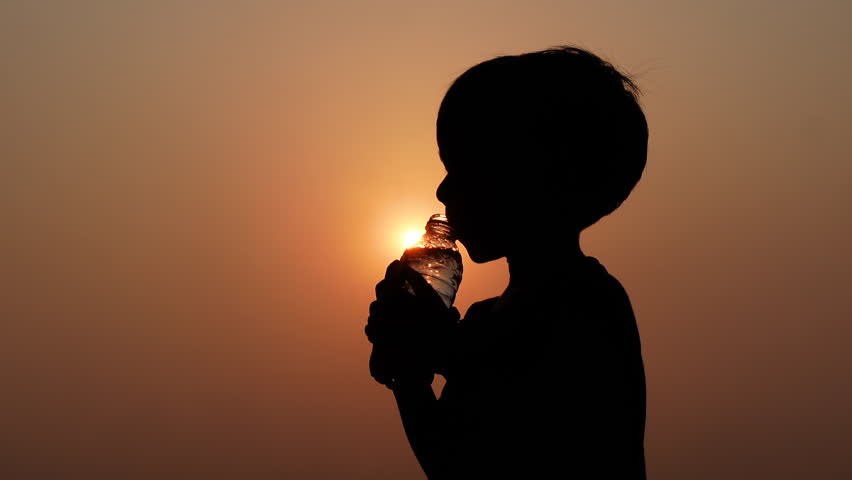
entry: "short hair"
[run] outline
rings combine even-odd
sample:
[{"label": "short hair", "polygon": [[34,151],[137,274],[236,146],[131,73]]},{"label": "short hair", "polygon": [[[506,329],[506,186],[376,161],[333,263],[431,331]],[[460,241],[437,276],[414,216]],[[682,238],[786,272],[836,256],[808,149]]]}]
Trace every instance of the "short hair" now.
[{"label": "short hair", "polygon": [[500,56],[471,67],[452,83],[442,101],[437,118],[437,140],[442,159],[447,162],[446,153],[456,151],[466,139],[473,138],[484,141],[502,163],[484,167],[504,169],[566,184],[575,207],[573,220],[580,229],[588,227],[620,206],[640,179],[646,163],[648,135],[647,122],[638,101],[639,89],[632,80],[609,63],[588,51],[572,46],[561,46],[519,55]]}]

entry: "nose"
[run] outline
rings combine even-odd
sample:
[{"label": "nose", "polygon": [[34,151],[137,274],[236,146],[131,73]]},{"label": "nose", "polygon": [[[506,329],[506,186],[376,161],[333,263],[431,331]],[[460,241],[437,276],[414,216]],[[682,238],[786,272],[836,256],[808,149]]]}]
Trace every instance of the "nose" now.
[{"label": "nose", "polygon": [[449,175],[446,175],[437,188],[436,192],[436,196],[438,200],[446,206],[449,199],[449,182]]}]

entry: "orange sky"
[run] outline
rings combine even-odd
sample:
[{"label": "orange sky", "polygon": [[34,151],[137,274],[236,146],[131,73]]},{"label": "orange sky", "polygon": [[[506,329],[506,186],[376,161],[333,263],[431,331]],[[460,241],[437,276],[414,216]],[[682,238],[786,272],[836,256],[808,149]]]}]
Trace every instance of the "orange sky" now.
[{"label": "orange sky", "polygon": [[[852,82],[850,3],[837,1],[600,2],[491,2],[310,2],[310,6],[272,6],[259,2],[118,6],[110,2],[67,3],[7,2],[0,8],[0,132],[3,293],[0,344],[0,477],[127,478],[129,470],[144,478],[268,478],[424,478],[408,448],[390,392],[371,381],[367,367],[369,348],[362,331],[373,289],[388,262],[401,254],[401,236],[441,209],[433,193],[443,174],[435,143],[434,120],[443,93],[457,75],[484,59],[570,43],[588,48],[636,75],[651,133],[646,174],[624,207],[582,235],[583,247],[621,280],[633,300],[642,338],[648,385],[647,465],[650,479],[839,478],[852,472],[847,450],[852,440],[850,253]],[[467,257],[457,307],[500,293],[507,279],[504,261],[474,266]]]}]

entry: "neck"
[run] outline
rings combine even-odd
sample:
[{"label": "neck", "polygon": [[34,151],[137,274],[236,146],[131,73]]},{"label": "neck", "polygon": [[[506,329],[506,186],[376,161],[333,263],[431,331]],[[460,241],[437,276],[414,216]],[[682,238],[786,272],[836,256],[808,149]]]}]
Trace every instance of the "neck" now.
[{"label": "neck", "polygon": [[510,276],[509,287],[552,281],[565,274],[566,269],[571,269],[573,265],[585,258],[585,254],[581,250],[579,242],[579,234],[568,236],[552,247],[536,247],[544,242],[532,242],[533,248],[529,248],[507,255]]}]

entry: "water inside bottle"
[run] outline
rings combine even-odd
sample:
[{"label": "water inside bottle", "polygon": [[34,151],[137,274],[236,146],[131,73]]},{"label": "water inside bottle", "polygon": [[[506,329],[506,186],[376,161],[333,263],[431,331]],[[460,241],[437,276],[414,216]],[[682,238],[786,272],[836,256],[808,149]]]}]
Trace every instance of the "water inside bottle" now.
[{"label": "water inside bottle", "polygon": [[405,251],[401,260],[423,276],[426,280],[440,296],[448,308],[452,305],[461,280],[461,271],[462,259],[458,250],[447,248],[412,247]]}]

